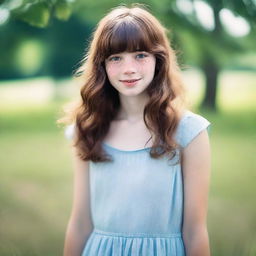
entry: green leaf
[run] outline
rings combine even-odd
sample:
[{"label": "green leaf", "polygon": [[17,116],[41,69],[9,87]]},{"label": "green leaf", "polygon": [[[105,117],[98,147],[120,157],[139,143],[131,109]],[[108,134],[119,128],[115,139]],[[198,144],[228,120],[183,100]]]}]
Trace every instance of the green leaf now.
[{"label": "green leaf", "polygon": [[55,17],[56,17],[61,20],[66,20],[70,17],[71,13],[71,7],[69,3],[65,2],[58,2],[55,6],[54,13]]},{"label": "green leaf", "polygon": [[28,23],[31,25],[39,27],[43,27],[47,26],[50,18],[50,11],[48,5],[44,2],[39,2],[31,4],[33,3],[26,4],[20,8],[14,10],[13,13],[14,17],[15,17]]}]

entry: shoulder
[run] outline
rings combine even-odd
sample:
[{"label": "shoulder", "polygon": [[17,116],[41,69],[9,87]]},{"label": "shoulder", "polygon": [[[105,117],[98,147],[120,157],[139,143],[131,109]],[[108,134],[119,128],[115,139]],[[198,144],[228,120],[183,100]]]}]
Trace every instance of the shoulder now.
[{"label": "shoulder", "polygon": [[198,114],[191,112],[193,111],[186,110],[181,117],[176,131],[175,138],[176,142],[183,148],[184,148],[198,135],[204,130],[207,129],[208,133],[209,132],[211,124],[209,120]]}]

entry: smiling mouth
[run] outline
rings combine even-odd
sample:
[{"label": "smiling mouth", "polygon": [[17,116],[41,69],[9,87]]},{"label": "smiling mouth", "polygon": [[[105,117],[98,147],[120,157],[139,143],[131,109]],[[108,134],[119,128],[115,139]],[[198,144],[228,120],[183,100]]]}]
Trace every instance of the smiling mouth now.
[{"label": "smiling mouth", "polygon": [[141,80],[141,78],[139,79],[134,79],[124,80],[120,80],[120,82],[122,82],[126,87],[130,88],[136,86],[139,80]]},{"label": "smiling mouth", "polygon": [[141,79],[132,79],[130,80],[120,80],[121,82],[132,83],[133,83],[140,80]]},{"label": "smiling mouth", "polygon": [[133,79],[125,80],[120,80],[120,82],[127,83],[134,83],[140,80],[141,78],[137,79]]}]

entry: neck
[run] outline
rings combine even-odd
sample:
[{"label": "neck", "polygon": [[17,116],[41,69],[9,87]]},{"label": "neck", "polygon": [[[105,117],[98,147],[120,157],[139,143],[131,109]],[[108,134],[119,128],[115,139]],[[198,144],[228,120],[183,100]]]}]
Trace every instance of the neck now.
[{"label": "neck", "polygon": [[130,96],[129,97],[127,96],[119,95],[120,101],[120,108],[117,118],[118,116],[118,119],[126,120],[130,122],[135,122],[144,120],[143,119],[143,115],[145,106],[148,101],[148,96],[145,94],[140,94],[142,95]]}]

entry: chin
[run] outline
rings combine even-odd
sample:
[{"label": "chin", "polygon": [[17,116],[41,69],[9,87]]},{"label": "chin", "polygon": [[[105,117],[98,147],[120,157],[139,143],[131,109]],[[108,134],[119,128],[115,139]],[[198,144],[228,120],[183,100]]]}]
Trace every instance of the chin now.
[{"label": "chin", "polygon": [[143,92],[137,89],[139,88],[126,88],[122,90],[120,90],[120,93],[127,95],[137,95]]}]

